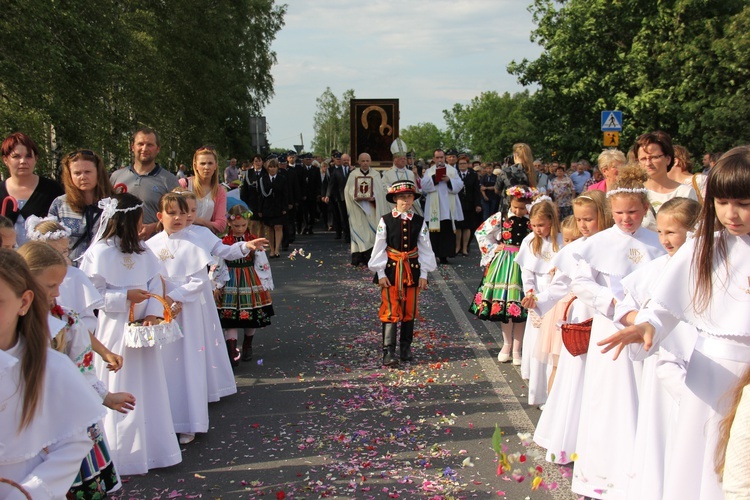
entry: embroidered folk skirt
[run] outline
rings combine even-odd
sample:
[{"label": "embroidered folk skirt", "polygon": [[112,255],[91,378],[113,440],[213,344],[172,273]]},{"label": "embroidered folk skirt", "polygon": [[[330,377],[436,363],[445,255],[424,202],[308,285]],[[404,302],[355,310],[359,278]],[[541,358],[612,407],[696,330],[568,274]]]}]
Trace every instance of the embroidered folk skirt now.
[{"label": "embroidered folk skirt", "polygon": [[271,294],[263,288],[260,280],[253,266],[253,262],[249,260],[228,261],[229,280],[224,287],[219,309],[220,322],[223,328],[262,328],[271,324],[270,318],[274,315]]},{"label": "embroidered folk skirt", "polygon": [[520,323],[525,322],[527,317],[527,310],[519,305],[524,295],[522,283],[521,269],[515,262],[515,256],[519,248],[506,246],[504,250],[500,251],[487,266],[482,281],[477,290],[469,311],[483,320]]}]

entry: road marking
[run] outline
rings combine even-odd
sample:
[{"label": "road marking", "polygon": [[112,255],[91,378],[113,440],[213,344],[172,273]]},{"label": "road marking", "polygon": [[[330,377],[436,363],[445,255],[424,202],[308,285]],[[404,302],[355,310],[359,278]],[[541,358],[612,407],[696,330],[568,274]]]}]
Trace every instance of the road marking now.
[{"label": "road marking", "polygon": [[[465,313],[465,305],[460,304],[449,288],[447,282],[438,271],[431,274],[432,282],[438,286],[461,330],[469,334],[470,346],[474,352],[476,358],[492,386],[501,404],[503,413],[519,433],[534,433],[535,427],[522,405],[513,392],[507,379],[500,369],[495,357],[491,355],[487,347],[480,338],[472,323]],[[560,473],[561,466],[547,462],[543,458],[535,462],[544,467],[545,472],[544,477],[546,483],[556,482],[559,488],[549,491],[552,498],[561,500],[579,498],[571,490],[571,485],[567,478]],[[439,270],[446,272],[452,282],[459,290],[465,300],[464,304],[469,304],[475,295],[465,284],[452,267],[444,266]],[[496,327],[487,321],[479,321],[499,345],[498,339],[495,334]],[[545,450],[533,443],[533,448],[537,450],[541,457],[545,457]]]}]

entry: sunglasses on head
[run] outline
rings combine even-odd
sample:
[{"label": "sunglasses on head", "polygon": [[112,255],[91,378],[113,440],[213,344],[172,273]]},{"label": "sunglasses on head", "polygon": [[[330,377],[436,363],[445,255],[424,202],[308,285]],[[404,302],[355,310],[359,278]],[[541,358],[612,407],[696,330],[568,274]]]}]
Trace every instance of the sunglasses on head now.
[{"label": "sunglasses on head", "polygon": [[96,158],[96,153],[90,150],[83,149],[79,149],[70,153],[67,157],[69,160],[74,158],[80,155],[84,156],[88,156]]}]

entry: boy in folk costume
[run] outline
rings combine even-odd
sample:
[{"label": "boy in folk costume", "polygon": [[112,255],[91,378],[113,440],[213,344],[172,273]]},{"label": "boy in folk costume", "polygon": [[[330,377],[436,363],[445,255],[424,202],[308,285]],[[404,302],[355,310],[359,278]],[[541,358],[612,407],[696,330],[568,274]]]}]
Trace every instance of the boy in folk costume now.
[{"label": "boy in folk costume", "polygon": [[[417,316],[419,292],[427,288],[427,273],[436,269],[437,265],[430,241],[429,233],[423,217],[414,213],[412,208],[416,195],[416,186],[410,181],[400,181],[393,184],[386,195],[387,202],[395,203],[395,208],[390,212],[383,215],[378,225],[372,255],[368,264],[370,270],[377,273],[374,280],[381,288],[381,303],[379,314],[383,327],[383,366],[396,366],[400,361],[412,361],[411,345],[414,329],[414,320]],[[399,359],[395,356],[397,322],[401,322],[400,347]]]}]

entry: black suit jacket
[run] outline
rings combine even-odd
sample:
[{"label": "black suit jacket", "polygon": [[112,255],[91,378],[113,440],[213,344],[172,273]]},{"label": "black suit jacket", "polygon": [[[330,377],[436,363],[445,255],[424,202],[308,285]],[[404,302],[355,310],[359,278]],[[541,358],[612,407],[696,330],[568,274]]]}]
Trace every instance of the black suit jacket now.
[{"label": "black suit jacket", "polygon": [[240,197],[242,201],[246,203],[252,212],[258,214],[260,207],[260,200],[261,196],[258,181],[262,176],[269,177],[266,171],[263,167],[258,174],[253,168],[252,168],[244,172],[243,181],[240,188]]},{"label": "black suit jacket", "polygon": [[[348,175],[344,175],[343,167],[338,167],[328,171],[330,172],[330,180],[326,196],[335,201],[345,201],[345,197],[344,193]],[[352,167],[349,167],[349,174],[351,172]]]},{"label": "black suit jacket", "polygon": [[261,194],[260,199],[260,210],[264,218],[283,216],[283,212],[287,211],[287,206],[289,203],[286,189],[288,185],[287,180],[281,175],[277,174],[272,183],[270,176],[265,175],[262,181],[264,191],[270,195],[266,197]]},{"label": "black suit jacket", "polygon": [[298,170],[300,180],[301,192],[301,196],[308,201],[315,201],[320,196],[321,188],[320,168],[313,165],[311,165],[308,171],[306,166],[302,165]]},{"label": "black suit jacket", "polygon": [[[466,217],[467,212],[475,213],[476,206],[481,208],[481,202],[480,179],[474,170],[467,170],[465,178],[463,179],[464,187],[458,194],[464,215]],[[461,173],[459,170],[458,174],[460,177]]]}]

